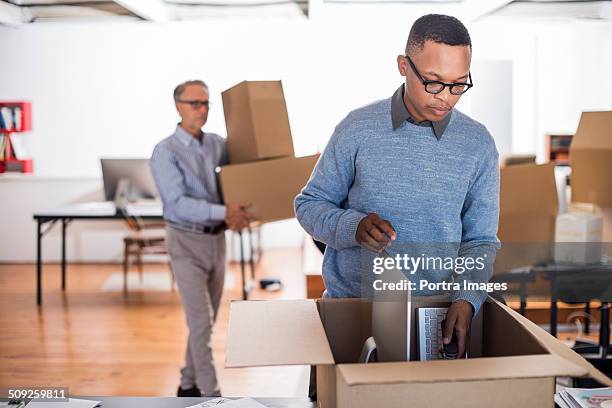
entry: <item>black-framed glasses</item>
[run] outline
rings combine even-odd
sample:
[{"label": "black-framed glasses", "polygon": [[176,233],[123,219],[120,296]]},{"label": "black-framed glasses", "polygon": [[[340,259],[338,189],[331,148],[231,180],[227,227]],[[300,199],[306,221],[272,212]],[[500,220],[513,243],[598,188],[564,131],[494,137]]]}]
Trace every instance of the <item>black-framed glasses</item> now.
[{"label": "black-framed glasses", "polygon": [[442,92],[446,87],[449,87],[450,93],[454,95],[461,95],[474,85],[471,77],[471,73],[468,74],[469,83],[456,82],[452,83],[446,83],[441,81],[431,80],[427,80],[423,78],[412,61],[408,55],[404,56],[407,60],[413,71],[425,87],[425,91],[431,94],[438,94]]},{"label": "black-framed glasses", "polygon": [[188,104],[194,109],[196,110],[201,108],[202,107],[210,108],[211,104],[210,101],[206,100],[176,100],[177,103],[181,103]]}]

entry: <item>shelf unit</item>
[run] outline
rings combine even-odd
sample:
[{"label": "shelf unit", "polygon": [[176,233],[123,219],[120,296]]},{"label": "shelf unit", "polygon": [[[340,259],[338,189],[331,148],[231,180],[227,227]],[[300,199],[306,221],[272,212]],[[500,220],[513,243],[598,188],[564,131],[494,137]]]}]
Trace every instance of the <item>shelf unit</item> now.
[{"label": "shelf unit", "polygon": [[0,155],[0,173],[10,172],[33,173],[33,159],[24,157],[16,157],[12,134],[31,131],[31,103],[23,101],[0,101],[0,115],[2,120],[0,122],[0,136],[2,140]]},{"label": "shelf unit", "polygon": [[573,135],[569,134],[546,134],[546,158],[548,162],[552,162],[559,166],[569,166],[569,149]]}]

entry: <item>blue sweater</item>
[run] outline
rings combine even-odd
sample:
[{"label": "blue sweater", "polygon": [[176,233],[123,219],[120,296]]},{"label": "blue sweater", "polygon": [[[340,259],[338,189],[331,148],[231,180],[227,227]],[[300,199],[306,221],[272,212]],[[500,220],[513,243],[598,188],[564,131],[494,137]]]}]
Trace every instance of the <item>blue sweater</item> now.
[{"label": "blue sweater", "polygon": [[[355,238],[358,223],[369,213],[376,213],[391,223],[398,235],[396,243],[455,243],[460,257],[494,252],[499,246],[497,231],[499,209],[499,178],[498,155],[494,141],[484,126],[455,109],[451,111],[448,126],[438,141],[431,127],[420,126],[406,121],[394,131],[391,118],[391,98],[355,110],[339,123],[318,162],[308,183],[295,200],[296,216],[303,228],[316,239],[328,245],[323,258],[323,276],[328,297],[360,297],[362,293],[361,250]],[[455,290],[452,300],[465,299],[478,311],[486,298],[486,291]],[[493,270],[490,266],[481,271],[471,271],[455,277],[454,281],[488,282]],[[427,278],[432,281],[451,281],[452,271],[433,271]]]}]

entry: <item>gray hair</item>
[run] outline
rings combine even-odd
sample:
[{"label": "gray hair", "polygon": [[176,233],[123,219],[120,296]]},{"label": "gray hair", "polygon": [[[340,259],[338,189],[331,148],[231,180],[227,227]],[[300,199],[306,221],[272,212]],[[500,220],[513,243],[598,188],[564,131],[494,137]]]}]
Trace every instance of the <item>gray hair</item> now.
[{"label": "gray hair", "polygon": [[208,91],[208,87],[206,83],[204,81],[200,80],[189,80],[180,84],[174,89],[173,96],[175,101],[178,101],[187,86],[196,85],[202,86],[204,88]]}]

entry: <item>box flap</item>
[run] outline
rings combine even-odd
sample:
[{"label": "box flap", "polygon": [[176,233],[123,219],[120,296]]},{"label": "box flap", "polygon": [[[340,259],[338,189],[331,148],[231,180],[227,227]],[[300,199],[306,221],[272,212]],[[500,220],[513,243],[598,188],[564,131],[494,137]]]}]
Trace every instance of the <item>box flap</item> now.
[{"label": "box flap", "polygon": [[[582,376],[588,376],[607,386],[612,386],[612,380],[598,370],[591,364],[581,356],[537,325],[510,308],[490,298],[490,301],[497,303],[497,305],[503,308],[516,320],[520,323],[552,354],[562,358],[569,362],[582,368],[585,372]],[[577,375],[567,373],[559,375],[571,376],[575,377]]]},{"label": "box flap", "polygon": [[267,300],[265,301],[236,301],[231,303],[227,344],[226,351],[226,367],[243,367],[289,365],[318,364],[335,364],[314,300]]},{"label": "box flap", "polygon": [[458,360],[452,361],[444,360],[364,364],[340,364],[338,368],[347,385],[407,383],[416,383],[446,381],[454,382],[459,381],[473,381],[515,378],[536,378],[560,376],[583,376],[587,374],[587,370],[553,354],[540,355],[484,358]]},{"label": "box flap", "polygon": [[570,155],[572,151],[586,149],[612,149],[612,111],[601,111],[597,112],[583,112],[575,135],[572,139],[570,149]]}]

